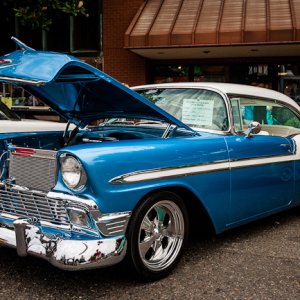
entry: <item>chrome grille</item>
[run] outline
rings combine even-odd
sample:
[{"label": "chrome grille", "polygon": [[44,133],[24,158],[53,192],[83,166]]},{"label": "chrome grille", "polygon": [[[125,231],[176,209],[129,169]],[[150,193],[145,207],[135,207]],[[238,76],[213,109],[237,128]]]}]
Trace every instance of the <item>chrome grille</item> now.
[{"label": "chrome grille", "polygon": [[13,188],[5,188],[0,190],[0,213],[7,213],[19,217],[25,217],[29,218],[34,217],[38,218],[40,220],[49,222],[54,223],[60,225],[69,225],[69,219],[63,201],[56,199],[49,198],[45,193],[32,191],[23,191],[17,190]]},{"label": "chrome grille", "polygon": [[48,191],[54,187],[56,179],[56,168],[55,151],[42,150],[38,149],[17,148],[16,152],[11,152],[10,158],[9,169],[9,176],[14,179],[17,185],[26,187],[30,189],[34,189],[44,191]]}]

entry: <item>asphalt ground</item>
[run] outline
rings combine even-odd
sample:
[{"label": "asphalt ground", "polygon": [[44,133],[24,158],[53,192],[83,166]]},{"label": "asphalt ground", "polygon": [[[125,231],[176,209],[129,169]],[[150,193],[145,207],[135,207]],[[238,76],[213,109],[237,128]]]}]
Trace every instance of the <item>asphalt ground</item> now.
[{"label": "asphalt ground", "polygon": [[69,272],[58,270],[45,261],[29,256],[25,258],[18,257],[14,249],[0,247],[0,299],[133,299],[300,299],[300,209],[294,209],[225,233],[215,237],[193,237],[189,243],[182,259],[175,271],[165,279],[150,283],[142,283],[135,281],[122,265],[105,269],[76,272]]}]

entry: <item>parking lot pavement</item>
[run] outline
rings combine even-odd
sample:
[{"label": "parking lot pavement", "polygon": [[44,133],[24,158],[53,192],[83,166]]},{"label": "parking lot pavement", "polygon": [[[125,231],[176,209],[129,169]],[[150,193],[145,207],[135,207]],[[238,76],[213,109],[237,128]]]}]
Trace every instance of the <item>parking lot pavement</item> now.
[{"label": "parking lot pavement", "polygon": [[194,238],[190,241],[182,260],[176,270],[168,277],[160,281],[149,283],[138,283],[124,269],[119,266],[107,269],[77,272],[67,272],[56,269],[44,261],[31,257],[22,258],[17,256],[15,250],[0,247],[0,299],[146,299],[300,299],[300,209],[289,211],[231,231],[217,237],[207,238]]}]

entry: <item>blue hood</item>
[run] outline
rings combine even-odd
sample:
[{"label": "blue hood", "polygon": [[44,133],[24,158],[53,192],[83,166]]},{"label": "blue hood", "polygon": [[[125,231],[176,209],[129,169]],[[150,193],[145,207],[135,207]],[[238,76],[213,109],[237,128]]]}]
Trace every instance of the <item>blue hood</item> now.
[{"label": "blue hood", "polygon": [[176,124],[181,127],[190,129],[178,120],[146,99],[106,74],[91,66],[72,56],[68,55],[45,51],[36,51],[14,38],[15,42],[19,45],[21,49],[0,57],[0,82],[12,83],[21,86],[35,96],[40,99],[65,118],[69,119],[83,127],[94,119],[105,118],[140,118],[163,121]]}]

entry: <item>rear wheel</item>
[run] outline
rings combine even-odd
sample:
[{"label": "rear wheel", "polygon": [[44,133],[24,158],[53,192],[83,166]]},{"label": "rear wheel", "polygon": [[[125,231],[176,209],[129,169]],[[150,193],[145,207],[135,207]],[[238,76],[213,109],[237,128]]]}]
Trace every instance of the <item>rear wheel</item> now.
[{"label": "rear wheel", "polygon": [[187,212],[184,204],[180,197],[173,193],[169,192],[160,192],[144,200],[133,215],[128,232],[128,259],[135,272],[137,273],[140,279],[147,280],[155,280],[163,277],[167,275],[174,269],[178,262],[182,253],[183,247],[186,241],[188,232],[188,223]]}]

